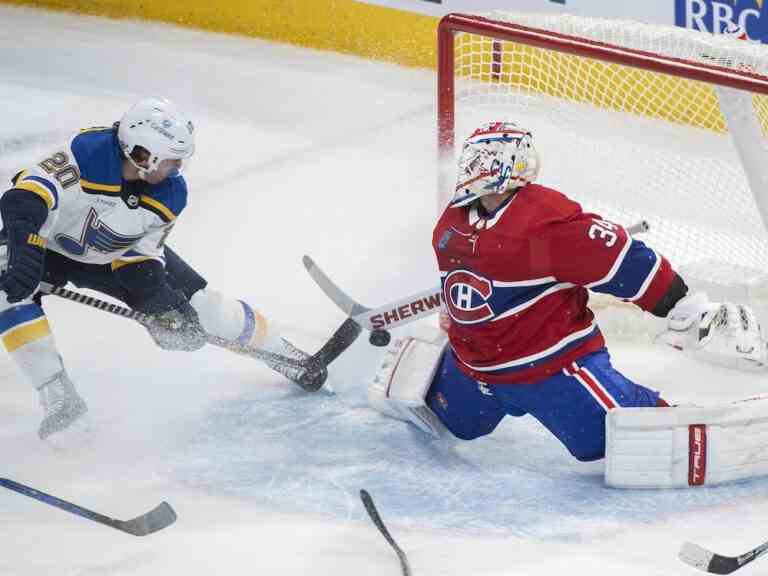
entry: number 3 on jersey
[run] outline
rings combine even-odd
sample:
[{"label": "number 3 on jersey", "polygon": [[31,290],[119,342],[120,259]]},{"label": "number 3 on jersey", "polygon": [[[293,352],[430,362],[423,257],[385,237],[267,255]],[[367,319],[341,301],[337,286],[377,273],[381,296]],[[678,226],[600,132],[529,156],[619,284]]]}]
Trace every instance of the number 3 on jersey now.
[{"label": "number 3 on jersey", "polygon": [[588,231],[588,235],[590,239],[595,239],[604,240],[606,247],[611,247],[616,243],[618,236],[616,232],[614,232],[618,226],[608,221],[593,219],[594,224],[591,225]]}]

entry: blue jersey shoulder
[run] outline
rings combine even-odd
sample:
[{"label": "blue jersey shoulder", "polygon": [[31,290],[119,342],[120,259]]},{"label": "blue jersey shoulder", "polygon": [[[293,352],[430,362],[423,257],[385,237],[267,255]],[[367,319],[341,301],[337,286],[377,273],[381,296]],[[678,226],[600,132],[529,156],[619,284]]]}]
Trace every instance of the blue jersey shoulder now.
[{"label": "blue jersey shoulder", "polygon": [[72,141],[71,148],[80,170],[81,182],[81,188],[86,192],[108,194],[119,194],[122,181],[122,159],[117,141],[116,128],[95,128],[82,131]]},{"label": "blue jersey shoulder", "polygon": [[171,177],[158,184],[147,186],[145,192],[142,196],[140,202],[143,207],[152,211],[158,215],[163,221],[170,222],[180,215],[187,203],[187,187],[186,182],[183,176],[179,176]]}]

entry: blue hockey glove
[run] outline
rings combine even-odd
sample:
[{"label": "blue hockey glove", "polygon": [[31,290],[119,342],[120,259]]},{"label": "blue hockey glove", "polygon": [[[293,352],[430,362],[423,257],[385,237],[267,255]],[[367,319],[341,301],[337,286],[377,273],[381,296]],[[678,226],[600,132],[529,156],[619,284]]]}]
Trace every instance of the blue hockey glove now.
[{"label": "blue hockey glove", "polygon": [[8,267],[0,276],[0,290],[6,292],[8,303],[14,303],[24,300],[33,294],[42,279],[45,261],[45,242],[38,234],[34,226],[26,220],[13,220],[5,223],[5,229],[8,239]]}]

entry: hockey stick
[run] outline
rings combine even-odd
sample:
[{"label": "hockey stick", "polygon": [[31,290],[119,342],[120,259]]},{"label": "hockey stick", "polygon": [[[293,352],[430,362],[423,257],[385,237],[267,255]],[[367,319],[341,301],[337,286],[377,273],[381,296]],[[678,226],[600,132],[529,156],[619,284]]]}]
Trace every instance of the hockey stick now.
[{"label": "hockey stick", "polygon": [[411,295],[373,309],[359,303],[353,299],[333,282],[328,276],[309,256],[305,255],[303,261],[306,270],[321,289],[346,315],[366,329],[372,332],[389,329],[413,322],[427,316],[434,314],[440,310],[442,294],[441,288],[437,287]]},{"label": "hockey stick", "polygon": [[401,566],[403,576],[411,576],[411,571],[407,556],[392,537],[384,523],[369,493],[365,489],[360,489],[360,497],[367,513],[374,524],[385,539],[395,551],[399,559]]},{"label": "hockey stick", "polygon": [[44,503],[87,519],[135,536],[145,536],[166,528],[175,522],[177,517],[176,513],[167,502],[163,502],[152,510],[135,518],[126,521],[112,518],[97,512],[93,511],[17,482],[6,478],[0,478],[0,485],[6,488]]},{"label": "hockey stick", "polygon": [[[389,342],[389,330],[415,321],[440,311],[443,296],[441,287],[437,287],[411,295],[373,309],[363,305],[356,301],[334,283],[330,277],[306,254],[302,259],[306,270],[319,287],[347,316],[371,332],[370,343],[379,346],[386,346]],[[640,234],[648,231],[650,227],[646,220],[642,220],[626,229],[630,235]]]},{"label": "hockey stick", "polygon": [[[237,343],[209,334],[206,338],[208,343],[248,357],[262,361],[295,382],[307,391],[317,391],[322,387],[327,376],[327,366],[354,342],[361,331],[360,326],[347,319],[334,333],[318,352],[306,359],[300,360],[258,349],[241,346]],[[152,320],[151,316],[131,309],[61,287],[54,286],[46,283],[39,283],[39,293],[56,296],[145,324]]]},{"label": "hockey stick", "polygon": [[680,560],[690,566],[709,573],[723,575],[729,574],[733,572],[764,554],[768,549],[768,541],[747,552],[739,556],[733,557],[720,555],[710,551],[696,544],[689,542],[685,542],[682,546],[678,556]]}]

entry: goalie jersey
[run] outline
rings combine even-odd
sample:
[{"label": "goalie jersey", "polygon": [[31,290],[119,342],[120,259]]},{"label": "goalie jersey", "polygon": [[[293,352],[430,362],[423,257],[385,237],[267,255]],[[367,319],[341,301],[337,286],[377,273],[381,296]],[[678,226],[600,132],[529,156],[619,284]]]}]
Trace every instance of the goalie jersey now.
[{"label": "goalie jersey", "polygon": [[624,228],[597,215],[583,212],[580,205],[559,192],[536,184],[529,184],[519,190],[492,214],[486,214],[477,202],[461,208],[446,208],[433,231],[433,246],[437,257],[446,308],[452,319],[449,330],[450,342],[461,370],[476,380],[493,383],[531,383],[544,379],[561,370],[577,358],[605,347],[604,339],[587,304],[588,289],[612,295],[651,311],[668,291],[676,275],[666,259],[640,241],[632,239]]},{"label": "goalie jersey", "polygon": [[123,159],[117,143],[117,128],[97,128],[83,131],[73,137],[66,146],[34,166],[15,175],[13,189],[27,191],[40,197],[48,208],[47,218],[40,231],[40,236],[46,240],[46,247],[73,260],[89,264],[110,264],[115,268],[128,263],[154,259],[164,265],[163,244],[176,218],[186,206],[187,188],[182,176],[171,177],[156,185],[139,182],[134,185],[122,180]]}]

